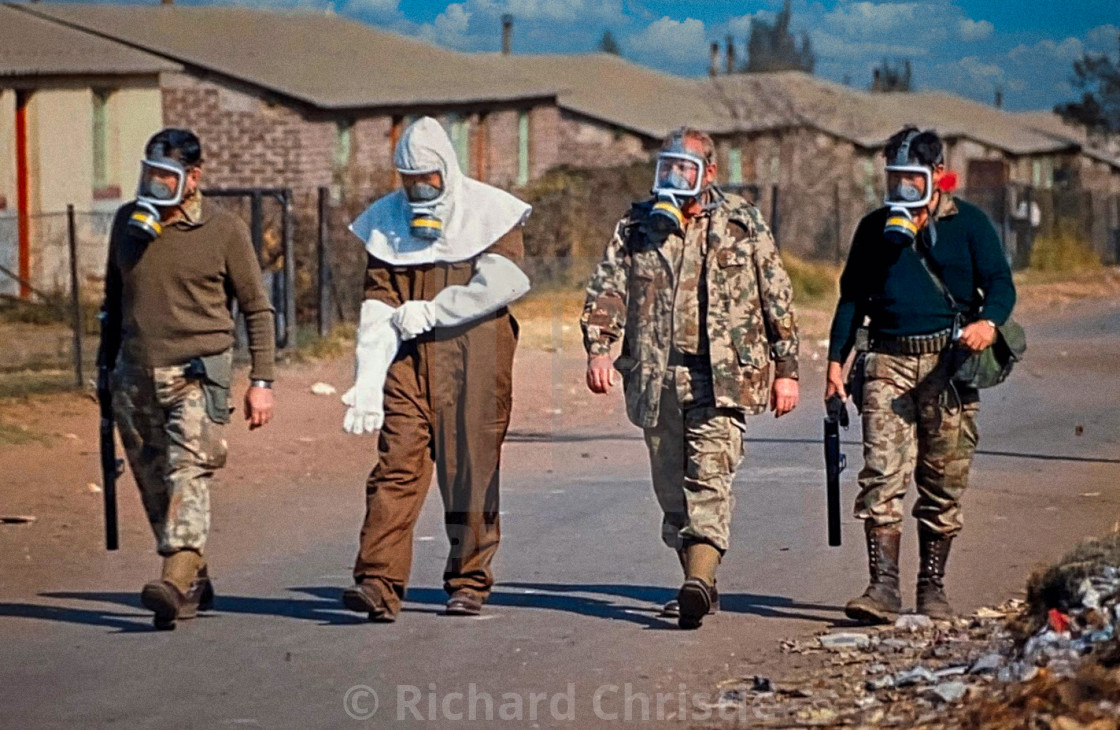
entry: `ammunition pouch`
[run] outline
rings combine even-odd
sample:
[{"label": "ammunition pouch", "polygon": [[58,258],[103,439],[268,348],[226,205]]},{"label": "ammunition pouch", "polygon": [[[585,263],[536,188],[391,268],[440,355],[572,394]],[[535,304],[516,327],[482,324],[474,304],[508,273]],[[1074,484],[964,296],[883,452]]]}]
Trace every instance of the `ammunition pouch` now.
[{"label": "ammunition pouch", "polygon": [[189,363],[186,374],[189,377],[196,377],[200,380],[203,389],[207,414],[212,421],[218,424],[226,424],[230,422],[233,409],[231,405],[232,352],[228,350],[220,354],[194,358]]}]

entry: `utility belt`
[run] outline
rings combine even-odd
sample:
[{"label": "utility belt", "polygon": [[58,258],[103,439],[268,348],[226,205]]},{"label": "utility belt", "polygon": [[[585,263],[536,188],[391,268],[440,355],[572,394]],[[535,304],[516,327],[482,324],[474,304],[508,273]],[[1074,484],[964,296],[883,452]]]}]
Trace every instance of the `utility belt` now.
[{"label": "utility belt", "polygon": [[892,336],[875,333],[869,333],[869,351],[879,353],[895,355],[911,355],[934,354],[940,353],[951,345],[953,341],[953,331],[951,327],[940,331],[928,334],[909,336]]}]

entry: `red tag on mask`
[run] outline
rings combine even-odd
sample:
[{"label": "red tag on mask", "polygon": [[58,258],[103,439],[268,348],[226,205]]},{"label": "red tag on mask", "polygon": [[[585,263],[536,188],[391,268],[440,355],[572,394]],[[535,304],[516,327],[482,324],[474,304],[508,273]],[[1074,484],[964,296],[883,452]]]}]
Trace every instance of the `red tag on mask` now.
[{"label": "red tag on mask", "polygon": [[943,175],[937,184],[937,188],[942,192],[949,193],[953,191],[957,188],[959,181],[958,174],[954,171],[948,170]]}]

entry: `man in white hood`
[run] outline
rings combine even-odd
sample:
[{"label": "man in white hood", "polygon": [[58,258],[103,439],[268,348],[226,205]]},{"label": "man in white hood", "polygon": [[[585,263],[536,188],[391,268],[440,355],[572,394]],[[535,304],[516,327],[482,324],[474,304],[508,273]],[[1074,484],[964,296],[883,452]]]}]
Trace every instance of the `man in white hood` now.
[{"label": "man in white hood", "polygon": [[521,228],[532,209],[512,195],[462,175],[449,137],[436,121],[425,116],[406,128],[393,158],[403,187],[376,201],[349,227],[364,243],[369,256],[359,327],[355,386],[342,397],[348,407],[343,427],[354,435],[379,430],[378,460],[366,483],[367,510],[354,571],[355,585],[344,591],[343,604],[375,621],[393,621],[398,616],[411,568],[413,530],[435,470],[444,504],[446,529],[451,546],[444,573],[448,614],[478,615],[493,585],[491,563],[499,542],[499,456],[510,418],[513,358],[519,328],[506,306],[529,291],[529,280],[517,265],[525,257]]}]

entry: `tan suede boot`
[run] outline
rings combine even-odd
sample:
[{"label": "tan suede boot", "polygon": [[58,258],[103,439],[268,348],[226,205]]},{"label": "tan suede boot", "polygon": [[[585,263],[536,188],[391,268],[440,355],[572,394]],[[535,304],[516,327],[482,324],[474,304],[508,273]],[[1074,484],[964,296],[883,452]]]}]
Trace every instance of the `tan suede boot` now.
[{"label": "tan suede boot", "polygon": [[686,550],[686,573],[687,577],[678,594],[679,615],[678,624],[682,629],[695,629],[701,625],[704,616],[708,614],[712,607],[716,571],[721,559],[721,552],[711,544],[698,542],[687,545]]},{"label": "tan suede boot", "polygon": [[141,593],[141,603],[154,613],[154,623],[157,628],[164,630],[174,629],[176,620],[194,618],[209,579],[200,576],[204,563],[200,554],[192,550],[181,550],[164,557],[160,579],[146,584]]}]

